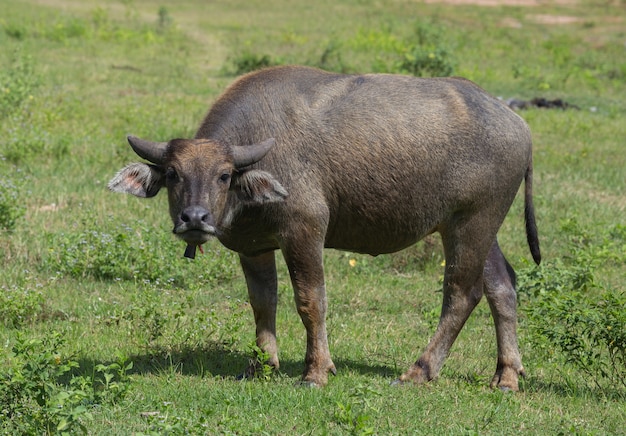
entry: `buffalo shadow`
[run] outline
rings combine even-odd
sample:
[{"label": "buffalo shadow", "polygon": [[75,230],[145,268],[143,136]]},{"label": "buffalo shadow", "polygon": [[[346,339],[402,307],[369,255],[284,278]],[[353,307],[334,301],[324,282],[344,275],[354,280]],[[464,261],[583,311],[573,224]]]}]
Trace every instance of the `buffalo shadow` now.
[{"label": "buffalo shadow", "polygon": [[[182,375],[204,377],[218,377],[235,380],[241,377],[253,356],[251,352],[230,349],[217,342],[210,342],[199,346],[186,346],[171,348],[159,346],[147,347],[141,352],[126,356],[126,362],[133,362],[133,367],[127,373],[137,375],[160,374],[173,371]],[[400,373],[397,368],[378,363],[369,362],[363,359],[356,360],[338,357],[333,359],[339,376],[343,373],[354,372],[364,375],[373,375],[395,379]],[[304,367],[304,355],[302,359],[295,359],[281,358],[279,373],[288,377],[299,378],[302,374]],[[115,362],[104,362],[84,357],[77,357],[79,367],[74,370],[74,375],[93,373],[96,366],[100,364],[108,365]]]}]

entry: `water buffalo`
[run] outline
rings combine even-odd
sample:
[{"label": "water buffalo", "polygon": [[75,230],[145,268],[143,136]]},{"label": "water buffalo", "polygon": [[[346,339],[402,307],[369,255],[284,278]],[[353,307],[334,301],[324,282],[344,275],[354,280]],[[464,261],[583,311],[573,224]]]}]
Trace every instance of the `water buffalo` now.
[{"label": "water buffalo", "polygon": [[275,324],[277,300],[276,250],[280,249],[288,266],[297,309],[308,334],[303,383],[321,387],[336,370],[329,351],[325,319],[327,302],[322,258],[325,247],[375,255],[401,250],[435,231],[441,235],[445,256],[442,310],[438,327],[420,357],[396,382],[426,382],[437,376],[451,347],[471,312],[485,293],[494,319],[498,350],[496,373],[491,384],[504,389],[518,390],[518,376],[524,373],[517,345],[515,275],[500,249],[495,237],[524,179],[526,234],[534,261],[541,262],[532,199],[532,168],[531,135],[527,124],[514,112],[473,83],[459,78],[427,79],[394,75],[341,75],[306,67],[286,66],[257,71],[239,78],[219,97],[205,117],[193,139],[174,139],[167,142],[151,142],[131,136],[127,139],[137,155],[151,163],[132,163],[118,172],[108,185],[111,190],[152,198],[163,187],[167,188],[174,233],[188,244],[186,256],[193,256],[196,247],[213,237],[239,254],[255,319],[257,345],[266,352],[273,367],[279,367]]}]

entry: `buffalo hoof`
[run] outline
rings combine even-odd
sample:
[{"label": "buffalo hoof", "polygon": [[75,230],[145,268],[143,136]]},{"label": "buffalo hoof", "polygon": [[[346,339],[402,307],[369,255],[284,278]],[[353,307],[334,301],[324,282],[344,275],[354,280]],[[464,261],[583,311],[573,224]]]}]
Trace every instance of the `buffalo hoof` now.
[{"label": "buffalo hoof", "polygon": [[399,378],[390,382],[390,386],[394,387],[398,387],[405,386],[407,383]]},{"label": "buffalo hoof", "polygon": [[512,367],[508,366],[506,367],[498,368],[490,384],[490,388],[494,389],[498,388],[502,391],[506,392],[510,391],[515,392],[519,391],[519,377],[525,377],[525,372],[523,368],[515,369]]},{"label": "buffalo hoof", "polygon": [[431,373],[429,365],[421,361],[419,361],[414,364],[403,374],[396,380],[391,385],[397,386],[410,383],[415,384],[423,384],[430,381],[435,378]]},{"label": "buffalo hoof", "polygon": [[393,387],[400,387],[414,385],[418,385],[423,384],[429,381],[430,380],[413,379],[409,379],[400,377],[390,382],[390,386]]},{"label": "buffalo hoof", "polygon": [[306,370],[302,377],[301,384],[313,386],[318,387],[322,387],[326,385],[328,381],[328,374],[336,375],[337,373],[336,367],[331,360],[327,365],[322,366],[322,368],[318,368],[314,369],[310,367]]}]

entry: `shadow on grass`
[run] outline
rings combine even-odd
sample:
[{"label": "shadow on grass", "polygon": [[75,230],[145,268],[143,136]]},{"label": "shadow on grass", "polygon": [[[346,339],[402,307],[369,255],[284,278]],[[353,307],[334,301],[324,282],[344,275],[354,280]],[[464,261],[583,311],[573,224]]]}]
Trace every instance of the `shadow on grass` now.
[{"label": "shadow on grass", "polygon": [[626,400],[626,390],[618,385],[601,385],[601,386],[586,384],[565,379],[557,380],[548,380],[536,377],[526,377],[521,384],[522,391],[529,393],[548,393],[559,396],[568,398],[577,397],[587,398],[595,400],[622,401]]},{"label": "shadow on grass", "polygon": [[[252,357],[252,352],[233,349],[218,342],[209,342],[200,346],[182,346],[168,347],[158,346],[146,347],[140,352],[126,357],[125,362],[134,364],[127,374],[143,375],[175,373],[189,376],[222,378],[235,380],[244,373]],[[596,386],[588,384],[581,384],[580,380],[563,377],[549,378],[529,376],[520,380],[520,391],[529,394],[549,394],[566,398],[579,397],[597,400],[622,401],[626,398],[626,391],[618,385],[608,385]],[[399,368],[395,365],[369,361],[365,359],[352,359],[339,356],[333,358],[339,377],[353,373],[359,375],[386,378],[391,382],[399,376],[403,368]],[[470,386],[489,386],[491,373],[460,373],[443,368],[442,376]],[[80,365],[64,376],[62,382],[68,383],[73,376],[94,374],[96,366],[100,364],[109,365],[115,361],[105,362],[84,357],[77,357],[73,359]],[[292,359],[282,358],[278,375],[300,380],[304,366],[304,355],[301,359]]]},{"label": "shadow on grass", "polygon": [[[252,357],[252,353],[229,349],[218,343],[209,343],[199,347],[182,347],[174,349],[168,349],[161,347],[152,347],[141,353],[128,356],[126,362],[132,362],[133,366],[129,373],[142,375],[174,372],[184,375],[204,377],[218,377],[235,379],[244,373]],[[399,375],[397,369],[383,365],[348,359],[333,359],[339,374],[353,372],[364,375],[373,375],[390,378],[390,381]],[[302,360],[281,359],[279,373],[288,377],[299,378],[304,368],[304,355]],[[74,373],[91,374],[95,367],[103,362],[85,358],[78,358],[79,367]],[[114,362],[104,362],[105,366]]]},{"label": "shadow on grass", "polygon": [[[140,353],[128,356],[125,362],[132,362],[134,367],[127,373],[142,375],[173,373],[191,376],[206,377],[218,377],[235,381],[246,370],[253,353],[230,349],[219,343],[213,342],[199,347],[182,347],[171,349],[160,347],[151,347]],[[527,377],[520,380],[521,391],[527,393],[547,393],[563,397],[580,397],[599,400],[622,401],[626,398],[626,392],[618,387],[601,387],[584,385],[564,380],[547,380],[535,377]],[[340,378],[344,374],[356,373],[361,375],[388,378],[390,382],[396,379],[400,374],[398,367],[361,360],[340,358],[333,358]],[[304,359],[281,359],[279,374],[290,378],[299,379],[304,368]],[[488,386],[490,378],[485,375],[451,373],[442,376],[475,386]],[[103,363],[107,365],[114,362],[104,362],[86,358],[77,358],[78,367],[66,377],[68,381],[74,375],[92,374],[97,365]]]}]

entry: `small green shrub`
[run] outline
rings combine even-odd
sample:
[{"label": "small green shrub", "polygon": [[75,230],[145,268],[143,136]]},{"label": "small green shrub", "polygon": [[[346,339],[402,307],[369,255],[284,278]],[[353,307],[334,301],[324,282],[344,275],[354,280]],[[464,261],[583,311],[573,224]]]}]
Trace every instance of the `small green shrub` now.
[{"label": "small green shrub", "polygon": [[383,394],[369,386],[359,385],[350,391],[348,402],[337,402],[337,409],[335,412],[335,421],[339,424],[353,435],[357,435],[362,436],[375,434],[375,428],[371,425],[372,419],[370,413],[376,413],[380,412],[371,405],[373,397],[379,397]]},{"label": "small green shrub", "polygon": [[394,66],[397,72],[419,76],[433,77],[438,76],[449,76],[454,73],[456,61],[446,41],[446,29],[442,26],[432,22],[418,21],[415,25],[414,35],[405,43],[405,47],[401,50],[400,58]]},{"label": "small green shrub", "polygon": [[41,291],[30,286],[6,285],[0,286],[0,323],[8,328],[19,328],[37,317],[42,311],[44,302],[44,298]]},{"label": "small green shrub", "polygon": [[26,208],[23,203],[23,191],[21,183],[23,178],[7,176],[0,178],[0,230],[11,231],[15,229],[19,219],[25,215]]},{"label": "small green shrub", "polygon": [[249,51],[244,51],[244,52],[231,58],[230,61],[232,68],[226,70],[231,70],[233,75],[240,75],[274,65],[279,64],[268,55],[266,54],[261,55],[253,53]]},{"label": "small green shrub", "polygon": [[11,22],[7,23],[3,22],[2,25],[5,34],[11,38],[18,40],[22,40],[26,38],[28,34],[28,30],[26,26],[21,23],[17,23]]},{"label": "small green shrub", "polygon": [[[595,387],[608,394],[621,391],[621,396],[626,396],[626,311],[626,293],[613,290],[605,290],[605,294],[598,298],[591,297],[588,290],[575,289],[573,282],[569,291],[565,293],[542,293],[526,311],[530,326],[538,337],[539,347],[549,351],[554,348],[562,353],[566,362],[578,368]],[[550,282],[545,276],[534,284]]]},{"label": "small green shrub", "polygon": [[[93,402],[99,404],[116,404],[123,400],[130,389],[130,377],[128,373],[133,367],[133,362],[128,360],[124,355],[118,355],[115,362],[108,364],[99,364],[95,366],[92,378],[82,377],[81,383],[92,389],[93,393]],[[73,378],[73,380],[81,378]]]},{"label": "small green shrub", "polygon": [[[599,264],[609,259],[624,259],[624,241],[623,226],[617,226],[597,245],[593,244],[591,236],[574,221],[563,222],[562,229],[571,237],[572,255],[567,259],[544,263],[540,266],[522,270],[518,276],[520,298],[525,300],[524,312],[527,316],[535,349],[542,350],[550,357],[555,358],[554,351],[560,352],[565,362],[572,365],[585,374],[591,384],[607,395],[626,397],[626,302],[626,293],[598,283],[594,273]],[[614,247],[621,247],[621,252]]]},{"label": "small green shrub", "polygon": [[12,355],[8,367],[4,367],[0,372],[0,434],[54,434],[87,433],[86,421],[92,419],[91,409],[97,404],[110,404],[121,400],[129,388],[127,371],[132,368],[132,363],[128,363],[122,358],[110,365],[97,365],[92,377],[78,376],[71,376],[71,371],[79,368],[78,362],[63,356],[62,349],[65,341],[61,334],[54,332],[40,339],[28,339],[19,335],[12,348]]},{"label": "small green shrub", "polygon": [[163,32],[172,26],[173,19],[169,11],[165,6],[161,6],[158,11],[158,28],[160,32]]},{"label": "small green shrub", "polygon": [[[304,60],[290,61],[297,63],[302,63],[330,71],[341,73],[360,73],[369,72],[409,74],[417,76],[448,76],[453,74],[457,63],[444,26],[434,22],[418,21],[415,25],[415,30],[408,36],[398,35],[393,32],[393,25],[377,30],[359,28],[351,38],[343,39],[332,36],[321,48],[321,53]],[[266,54],[258,54],[250,50],[250,46],[245,46],[240,52],[229,59],[223,70],[224,74],[239,75],[266,67],[283,63],[281,59],[275,59]]]},{"label": "small green shrub", "polygon": [[182,251],[184,246],[181,242],[139,222],[135,227],[123,226],[111,224],[102,227],[98,230],[89,230],[66,234],[53,233],[47,234],[50,249],[42,265],[50,271],[75,278],[90,277],[105,280],[117,280],[146,281],[183,287],[204,286],[232,277],[236,270],[233,256],[217,246],[211,255],[203,256],[193,261],[182,257]]},{"label": "small green shrub", "polygon": [[343,54],[347,51],[351,53],[365,56],[370,60],[366,70],[382,73],[394,73],[409,74],[417,76],[448,76],[454,73],[456,62],[446,38],[446,32],[444,27],[435,23],[418,21],[412,34],[406,37],[394,34],[391,26],[379,30],[361,29],[350,39],[343,41],[332,39],[327,44],[318,60],[310,64],[320,68],[341,73],[362,72],[357,70],[364,68],[345,62]]},{"label": "small green shrub", "polygon": [[421,77],[440,77],[453,75],[454,69],[454,61],[447,49],[440,47],[434,47],[412,46],[402,55],[402,59],[397,64],[397,68],[399,72]]},{"label": "small green shrub", "polygon": [[17,112],[25,102],[32,99],[35,89],[38,85],[40,80],[35,70],[34,63],[31,56],[23,54],[20,50],[16,50],[8,67],[0,69],[0,120]]},{"label": "small green shrub", "polygon": [[327,44],[316,62],[311,63],[311,65],[328,71],[332,71],[342,73],[348,73],[353,69],[343,61],[342,54],[343,43],[332,38]]},{"label": "small green shrub", "polygon": [[267,363],[269,360],[269,353],[264,351],[254,342],[248,345],[249,350],[252,355],[249,362],[249,370],[251,373],[245,375],[249,377],[258,380],[269,381],[274,373],[274,368]]}]

